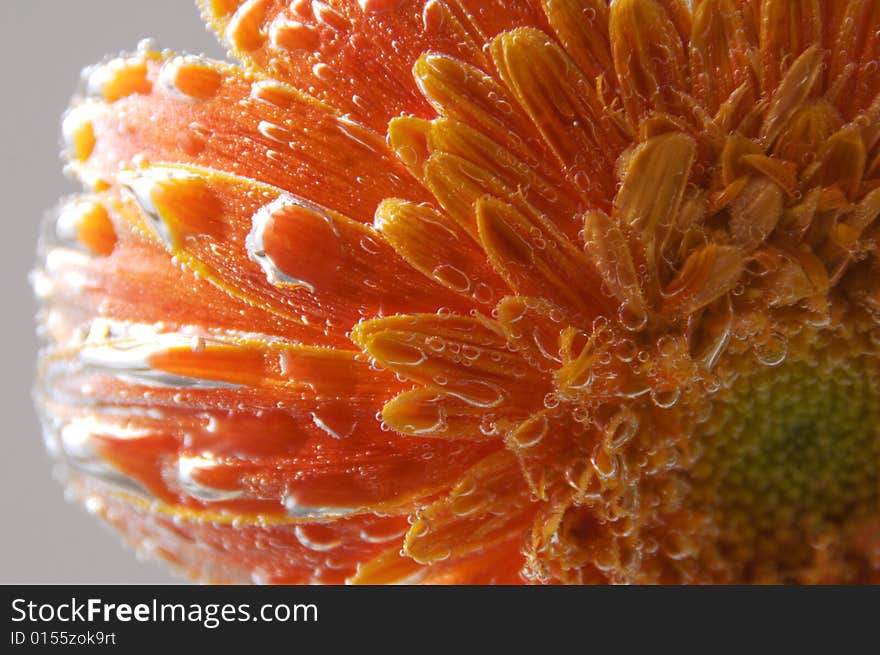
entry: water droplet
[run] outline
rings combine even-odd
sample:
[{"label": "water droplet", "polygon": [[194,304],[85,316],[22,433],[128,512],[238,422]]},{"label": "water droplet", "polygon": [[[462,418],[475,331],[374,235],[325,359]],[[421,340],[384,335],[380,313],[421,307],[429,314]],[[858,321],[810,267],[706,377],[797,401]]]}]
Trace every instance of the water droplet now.
[{"label": "water droplet", "polygon": [[149,224],[169,249],[173,252],[184,247],[188,238],[195,236],[215,236],[223,233],[225,227],[222,204],[205,179],[195,174],[179,170],[157,169],[119,174],[120,183],[132,193],[136,202],[149,220]]},{"label": "water droplet", "polygon": [[622,326],[630,332],[637,332],[643,329],[647,325],[648,319],[647,312],[641,307],[629,302],[624,302],[620,307],[618,313],[618,318]]},{"label": "water droplet", "polygon": [[349,507],[317,506],[302,503],[294,494],[287,492],[282,498],[282,503],[288,516],[292,518],[309,519],[326,519],[346,516],[359,512],[363,508]]},{"label": "water droplet", "polygon": [[152,84],[148,77],[148,71],[146,63],[142,57],[130,57],[116,59],[108,63],[96,66],[86,70],[86,94],[101,97],[107,102],[112,103],[136,93],[149,94],[152,90]]},{"label": "water droplet", "polygon": [[305,547],[318,552],[324,552],[335,549],[342,544],[342,540],[337,537],[332,528],[318,524],[311,525],[297,525],[294,529],[294,534],[297,540]]},{"label": "water droplet", "polygon": [[471,281],[467,274],[452,265],[446,264],[441,264],[432,270],[432,276],[438,281],[453,290],[460,293],[467,293],[471,287]]},{"label": "water droplet", "polygon": [[517,430],[510,434],[510,441],[517,447],[523,449],[531,448],[539,444],[547,434],[549,430],[549,422],[545,414],[541,414],[523,423]]},{"label": "water droplet", "polygon": [[777,333],[773,333],[765,340],[754,345],[753,350],[757,358],[762,364],[773,367],[782,364],[785,360],[788,354],[788,342],[785,337]]},{"label": "water droplet", "polygon": [[203,484],[197,480],[199,475],[221,466],[214,458],[197,456],[189,457],[183,456],[178,459],[177,475],[178,481],[183,489],[192,497],[205,502],[221,502],[243,497],[244,491],[240,489],[221,489]]},{"label": "water droplet", "polygon": [[[304,287],[311,294],[322,284],[332,285],[334,277],[342,264],[342,251],[336,228],[331,218],[323,211],[287,195],[282,195],[255,213],[252,219],[252,228],[246,238],[245,244],[249,257],[260,265],[271,284],[278,286]],[[293,249],[288,245],[293,241],[300,247]]]},{"label": "water droplet", "polygon": [[323,419],[316,413],[312,411],[311,416],[314,425],[325,433],[338,440],[344,439],[350,437],[355,431],[359,422],[348,417],[344,417],[325,415]]},{"label": "water droplet", "polygon": [[637,433],[640,423],[638,415],[632,411],[626,408],[621,408],[611,419],[606,427],[605,438],[606,448],[611,452],[617,451],[626,445]]},{"label": "water droplet", "polygon": [[333,76],[333,72],[331,67],[325,63],[319,62],[313,65],[312,70],[313,74],[318,78],[325,81],[331,80]]},{"label": "water droplet", "polygon": [[502,403],[505,397],[505,392],[499,385],[485,380],[467,379],[456,379],[454,387],[447,388],[447,393],[460,399],[473,406],[485,408],[495,407]]},{"label": "water droplet", "polygon": [[96,138],[93,124],[86,109],[78,108],[67,112],[62,123],[62,133],[65,144],[65,153],[68,158],[81,162],[88,160],[94,150],[96,143]]},{"label": "water droplet", "polygon": [[673,407],[679,400],[681,393],[681,389],[676,387],[672,389],[651,389],[650,396],[653,403],[658,407],[665,409]]}]

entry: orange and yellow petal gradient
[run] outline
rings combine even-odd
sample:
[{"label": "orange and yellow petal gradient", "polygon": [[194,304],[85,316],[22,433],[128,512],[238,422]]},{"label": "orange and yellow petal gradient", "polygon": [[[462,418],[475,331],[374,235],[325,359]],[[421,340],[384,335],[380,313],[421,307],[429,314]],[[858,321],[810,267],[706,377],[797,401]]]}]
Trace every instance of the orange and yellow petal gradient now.
[{"label": "orange and yellow petal gradient", "polygon": [[50,449],[67,463],[69,487],[138,549],[165,559],[183,574],[208,582],[319,583],[880,583],[880,9],[868,0],[512,0],[201,0],[202,12],[240,65],[144,48],[90,69],[63,122],[68,169],[85,187],[45,227],[35,279],[45,339],[36,393]]}]

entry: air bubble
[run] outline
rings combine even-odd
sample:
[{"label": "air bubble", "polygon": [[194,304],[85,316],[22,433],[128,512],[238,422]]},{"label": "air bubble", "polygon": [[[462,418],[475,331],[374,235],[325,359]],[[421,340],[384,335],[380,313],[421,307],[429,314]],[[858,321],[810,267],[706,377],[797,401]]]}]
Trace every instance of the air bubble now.
[{"label": "air bubble", "polygon": [[764,365],[774,367],[783,363],[788,355],[788,342],[786,338],[777,333],[773,333],[765,341],[753,345],[753,350],[758,360]]},{"label": "air bubble", "polygon": [[658,407],[665,409],[671,408],[677,403],[680,398],[681,392],[680,388],[674,388],[672,389],[651,389],[650,396],[653,403]]}]

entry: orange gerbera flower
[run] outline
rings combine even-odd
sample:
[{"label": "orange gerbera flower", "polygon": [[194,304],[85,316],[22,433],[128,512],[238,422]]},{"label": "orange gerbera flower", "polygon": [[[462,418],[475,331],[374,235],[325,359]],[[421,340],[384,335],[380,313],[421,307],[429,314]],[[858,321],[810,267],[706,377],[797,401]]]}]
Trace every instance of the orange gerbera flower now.
[{"label": "orange gerbera flower", "polygon": [[202,0],[203,12],[242,65],[142,49],[91,69],[63,124],[70,170],[89,190],[66,203],[45,234],[36,281],[47,339],[38,392],[50,446],[70,464],[70,487],[139,549],[160,555],[189,576],[208,581],[502,583],[880,582],[880,2],[853,0],[674,0]]}]

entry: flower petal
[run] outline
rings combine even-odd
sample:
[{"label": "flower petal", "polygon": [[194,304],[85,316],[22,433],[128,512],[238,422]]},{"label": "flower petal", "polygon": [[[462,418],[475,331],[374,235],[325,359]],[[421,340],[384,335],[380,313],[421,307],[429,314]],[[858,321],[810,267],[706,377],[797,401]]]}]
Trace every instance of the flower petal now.
[{"label": "flower petal", "polygon": [[[323,327],[286,319],[232,296],[174,263],[164,247],[133,232],[127,225],[138,220],[138,207],[130,199],[122,199],[109,191],[93,196],[78,197],[61,206],[56,219],[47,223],[41,248],[42,262],[33,279],[39,296],[45,304],[45,323],[53,340],[63,345],[88,330],[93,319],[100,317],[116,322],[161,323],[172,330],[186,325],[221,331],[226,330],[251,331],[324,345],[350,345],[343,334],[325,333]],[[83,211],[109,216],[114,226],[113,235],[116,239],[111,252],[104,254],[85,251],[79,235],[71,235],[71,228],[82,233]],[[100,243],[109,243],[109,234],[99,237],[93,224],[89,229],[93,238],[100,238]]]},{"label": "flower petal", "polygon": [[539,217],[528,217],[509,204],[487,197],[477,202],[477,219],[480,238],[492,264],[513,290],[522,295],[548,298],[572,316],[587,322],[607,308],[608,300],[601,295],[594,270],[589,261],[574,245]]},{"label": "flower petal", "polygon": [[419,205],[394,199],[386,199],[377,210],[375,221],[378,230],[400,255],[415,268],[434,281],[481,304],[492,303],[504,294],[505,286],[486,260],[485,254],[471,236],[447,216],[425,205]]},{"label": "flower petal", "polygon": [[391,429],[406,435],[454,440],[487,440],[512,427],[528,416],[529,410],[512,402],[506,402],[492,408],[490,412],[455,396],[430,389],[417,389],[399,394],[387,403],[382,410],[382,418]]},{"label": "flower petal", "polygon": [[664,313],[686,316],[705,306],[733,288],[743,273],[745,262],[745,257],[739,248],[732,246],[721,246],[713,243],[692,252],[674,280],[669,284],[664,292]]},{"label": "flower petal", "polygon": [[[65,122],[66,132],[75,134],[87,124],[95,136],[87,157],[82,145],[71,148],[72,170],[89,184],[114,180],[120,168],[136,162],[182,163],[225,170],[281,188],[319,205],[336,210],[364,222],[371,221],[374,209],[392,184],[398,196],[422,202],[428,197],[386,145],[383,137],[309,97],[280,83],[250,78],[231,65],[188,57],[171,57],[149,52],[124,60],[131,67],[133,61],[143,66],[147,87],[108,100],[106,80],[92,91],[97,94],[103,88],[103,98],[77,98]],[[216,75],[216,86],[210,94],[187,87],[188,94],[179,88],[181,72],[196,68]],[[94,70],[90,76],[101,81],[103,72],[114,67],[113,61]]]},{"label": "flower petal", "polygon": [[379,428],[374,409],[401,388],[391,375],[372,370],[361,355],[339,350],[312,349],[242,340],[196,339],[180,334],[162,334],[150,341],[145,338],[89,343],[74,351],[49,353],[41,402],[54,418],[52,432],[62,451],[83,461],[95,473],[103,463],[144,486],[164,501],[234,511],[240,515],[263,514],[326,518],[380,507],[388,511],[447,488],[464,469],[499,446],[493,443],[473,447],[455,446],[451,441],[405,439]]},{"label": "flower petal", "polygon": [[532,29],[521,29],[501,34],[492,44],[493,57],[502,78],[520,105],[541,132],[548,146],[558,159],[566,176],[575,188],[596,205],[608,198],[614,187],[613,171],[615,161],[626,145],[626,139],[605,114],[605,107],[585,78],[580,75],[576,65],[545,33]]},{"label": "flower petal", "polygon": [[808,179],[811,184],[823,186],[837,185],[849,198],[854,200],[862,186],[862,180],[867,162],[867,155],[866,148],[859,129],[855,125],[843,129],[830,136],[822,145],[818,153],[817,166]]},{"label": "flower petal", "polygon": [[732,203],[730,209],[730,230],[733,241],[748,253],[761,244],[771,233],[782,216],[783,210],[783,195],[781,190],[773,181],[763,178],[752,178]]},{"label": "flower petal", "polygon": [[524,562],[522,552],[522,538],[517,536],[472,552],[461,557],[435,562],[429,565],[424,565],[401,553],[399,548],[392,548],[376,558],[359,566],[357,574],[347,581],[352,584],[367,584],[371,585],[392,583],[403,584],[417,583],[427,585],[503,585],[522,584],[523,580],[520,575]]},{"label": "flower petal", "polygon": [[[235,296],[299,323],[320,324],[328,330],[343,332],[361,317],[404,310],[434,310],[440,305],[467,311],[474,303],[417,273],[370,227],[256,182],[211,170],[156,165],[142,168],[122,177],[144,211],[143,229],[157,234],[175,256],[199,274]],[[214,199],[209,203],[188,201],[195,194]]]},{"label": "flower petal", "polygon": [[822,68],[822,52],[818,48],[810,47],[804,51],[790,66],[773,89],[769,105],[760,129],[760,136],[767,146],[772,146],[780,134],[787,126],[809,96],[820,76]]},{"label": "flower petal", "polygon": [[687,55],[683,41],[691,31],[688,25],[686,35],[679,33],[679,27],[684,27],[682,21],[687,11],[678,0],[618,0],[610,5],[609,31],[613,57],[623,103],[634,125],[652,109],[674,114],[680,110],[681,102],[676,93],[687,91]]},{"label": "flower petal", "polygon": [[831,54],[827,75],[829,82],[846,77],[846,85],[840,90],[838,103],[848,118],[852,118],[870,106],[877,94],[880,81],[876,63],[880,54],[880,7],[875,3],[850,0],[845,3],[832,3],[836,11],[826,27],[826,46]]},{"label": "flower petal", "polygon": [[624,226],[629,226],[638,233],[648,252],[649,261],[653,261],[656,241],[661,232],[665,233],[674,222],[679,210],[690,175],[696,152],[696,145],[693,139],[685,134],[673,132],[653,137],[639,147],[629,160],[621,188],[616,197],[613,217]]},{"label": "flower petal", "polygon": [[821,43],[822,33],[822,10],[820,0],[801,0],[797,3],[786,0],[766,0],[761,3],[760,42],[761,64],[761,86],[765,93],[773,93],[780,84],[791,61],[808,49]]},{"label": "flower petal", "polygon": [[749,40],[739,6],[732,0],[704,0],[695,7],[690,46],[691,81],[694,95],[713,115],[736,89],[744,84],[748,85],[753,98],[756,94],[756,81],[750,58],[756,45]]},{"label": "flower petal", "polygon": [[422,92],[441,115],[464,123],[507,149],[519,158],[531,164],[536,164],[543,160],[540,135],[531,120],[521,111],[513,98],[496,80],[480,70],[455,59],[432,53],[428,53],[417,59],[412,71]]},{"label": "flower petal", "polygon": [[576,216],[584,208],[584,201],[567,181],[558,167],[548,162],[528,163],[466,124],[447,119],[438,119],[431,122],[427,137],[429,153],[447,153],[462,159],[487,172],[503,185],[507,197],[513,198],[518,196],[541,211],[546,213],[563,232],[572,237],[576,235]]},{"label": "flower petal", "polygon": [[220,3],[209,0],[200,0],[205,18],[231,47],[233,54],[250,66],[308,92],[377,129],[381,129],[391,117],[403,113],[427,116],[429,111],[412,80],[410,67],[424,51],[441,52],[475,65],[484,65],[483,44],[498,32],[520,25],[544,24],[540,10],[524,0],[477,0],[392,3],[348,0],[289,2],[278,0],[238,0]]},{"label": "flower petal", "polygon": [[628,240],[620,227],[602,212],[590,212],[585,216],[583,235],[586,253],[591,259],[611,293],[621,304],[631,316],[646,316],[646,303],[641,288],[641,281],[638,275]]},{"label": "flower petal", "polygon": [[[542,0],[543,9],[554,31],[568,54],[580,68],[588,80],[610,75],[613,70],[613,64],[608,29],[609,13],[608,3],[602,0]],[[612,84],[617,84],[615,79],[607,81]]]},{"label": "flower petal", "polygon": [[461,556],[484,548],[524,529],[531,519],[527,489],[514,456],[502,451],[483,460],[470,469],[448,495],[419,512],[405,539],[404,552],[418,562],[427,564]]},{"label": "flower petal", "polygon": [[387,549],[390,539],[398,539],[407,522],[404,517],[381,517],[374,514],[365,514],[329,522],[282,520],[240,520],[234,523],[232,515],[216,512],[196,511],[175,506],[146,501],[132,494],[118,491],[77,475],[72,481],[72,490],[91,508],[121,532],[129,543],[142,554],[166,559],[180,572],[203,582],[222,583],[305,584],[309,583],[340,584],[356,572],[359,562],[368,561]]},{"label": "flower petal", "polygon": [[513,354],[507,349],[505,340],[499,328],[484,319],[452,315],[423,314],[394,316],[360,322],[352,331],[351,338],[381,366],[385,366],[408,379],[486,410],[512,402],[529,407],[540,401],[545,384]]}]

